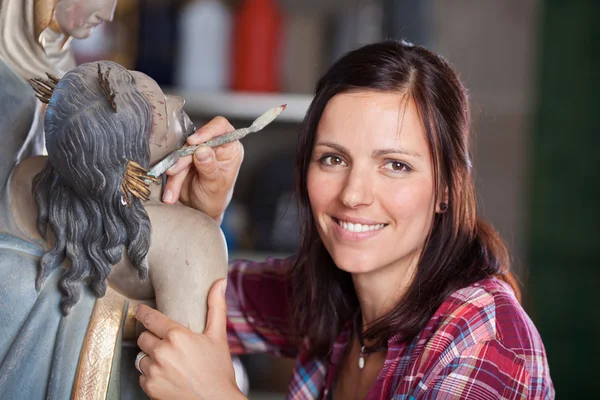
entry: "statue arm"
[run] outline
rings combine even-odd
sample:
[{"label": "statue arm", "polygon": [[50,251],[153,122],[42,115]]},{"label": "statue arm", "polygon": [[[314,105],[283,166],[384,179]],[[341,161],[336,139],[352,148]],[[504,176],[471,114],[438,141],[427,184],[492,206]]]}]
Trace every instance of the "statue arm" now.
[{"label": "statue arm", "polygon": [[146,207],[153,227],[152,242],[149,257],[149,275],[155,294],[157,308],[169,317],[196,332],[203,332],[206,323],[207,297],[213,283],[222,278],[226,278],[228,272],[226,243],[222,231],[212,219],[204,214],[184,206],[174,205],[170,206],[158,205]]}]

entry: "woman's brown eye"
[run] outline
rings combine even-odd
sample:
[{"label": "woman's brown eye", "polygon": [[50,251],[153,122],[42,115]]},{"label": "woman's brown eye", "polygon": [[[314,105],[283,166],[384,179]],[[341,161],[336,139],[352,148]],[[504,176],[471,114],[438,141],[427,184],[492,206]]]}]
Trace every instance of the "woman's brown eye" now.
[{"label": "woman's brown eye", "polygon": [[340,165],[342,164],[342,160],[338,157],[331,157],[331,164],[334,165]]},{"label": "woman's brown eye", "polygon": [[390,161],[386,163],[385,168],[394,172],[407,172],[411,171],[411,168],[406,164],[402,162],[396,161]]},{"label": "woman's brown eye", "polygon": [[330,155],[326,155],[322,157],[319,160],[321,164],[328,166],[344,166],[345,162],[339,157]]}]

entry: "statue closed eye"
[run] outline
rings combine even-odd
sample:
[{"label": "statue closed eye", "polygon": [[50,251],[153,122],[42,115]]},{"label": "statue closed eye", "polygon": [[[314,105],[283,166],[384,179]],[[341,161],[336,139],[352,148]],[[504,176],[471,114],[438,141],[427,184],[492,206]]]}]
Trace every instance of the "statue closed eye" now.
[{"label": "statue closed eye", "polygon": [[55,7],[54,18],[59,28],[66,34],[79,39],[87,38],[90,35],[93,28],[105,21],[112,21],[117,1],[118,0],[59,0]]}]

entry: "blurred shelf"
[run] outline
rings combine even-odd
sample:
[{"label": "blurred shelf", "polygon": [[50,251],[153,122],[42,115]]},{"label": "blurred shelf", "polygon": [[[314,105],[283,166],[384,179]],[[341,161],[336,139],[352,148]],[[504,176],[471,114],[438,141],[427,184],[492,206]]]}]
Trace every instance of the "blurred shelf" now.
[{"label": "blurred shelf", "polygon": [[186,99],[185,110],[191,116],[203,116],[212,117],[220,115],[230,119],[244,119],[253,120],[269,109],[287,103],[287,109],[280,115],[276,121],[298,123],[302,121],[312,100],[312,95],[288,93],[260,93],[238,92],[202,92],[184,89],[171,88],[164,91],[168,94],[181,96]]}]

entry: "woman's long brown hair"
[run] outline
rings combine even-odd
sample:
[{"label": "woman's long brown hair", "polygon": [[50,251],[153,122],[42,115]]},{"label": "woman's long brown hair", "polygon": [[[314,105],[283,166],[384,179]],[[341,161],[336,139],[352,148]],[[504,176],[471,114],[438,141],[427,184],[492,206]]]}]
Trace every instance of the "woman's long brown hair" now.
[{"label": "woman's long brown hair", "polygon": [[436,203],[442,201],[440,197],[446,193],[448,208],[445,213],[432,215],[432,226],[420,257],[415,275],[403,298],[393,309],[373,323],[364,334],[365,340],[382,346],[394,335],[399,334],[406,339],[412,338],[422,330],[446,297],[455,291],[488,277],[495,276],[509,283],[519,298],[521,294],[509,269],[509,260],[506,248],[498,234],[478,216],[472,179],[469,149],[470,115],[466,90],[456,74],[445,60],[423,48],[403,42],[385,41],[360,48],[347,54],[334,64],[318,82],[315,97],[303,122],[298,142],[298,155],[296,167],[296,188],[302,224],[302,238],[298,256],[292,270],[291,306],[294,322],[299,336],[308,339],[311,355],[319,357],[327,356],[342,327],[358,309],[358,302],[350,274],[337,268],[319,237],[311,210],[307,189],[307,175],[315,140],[318,123],[329,100],[337,94],[354,91],[374,91],[404,93],[412,97],[424,124],[433,163]]}]

